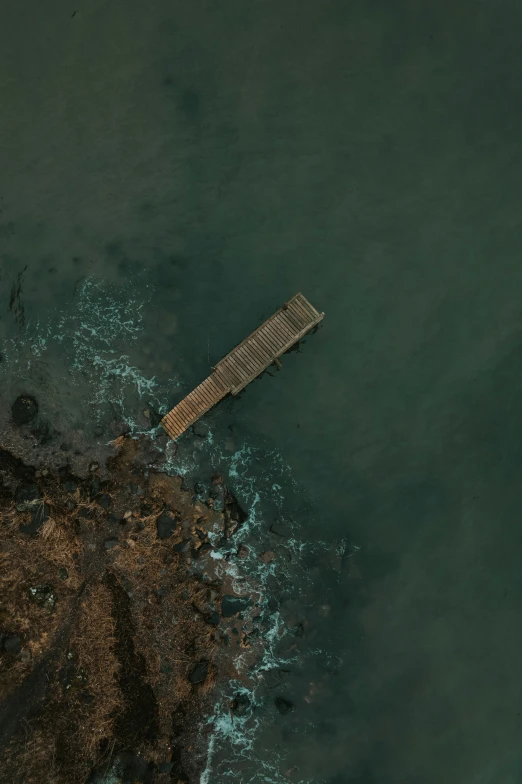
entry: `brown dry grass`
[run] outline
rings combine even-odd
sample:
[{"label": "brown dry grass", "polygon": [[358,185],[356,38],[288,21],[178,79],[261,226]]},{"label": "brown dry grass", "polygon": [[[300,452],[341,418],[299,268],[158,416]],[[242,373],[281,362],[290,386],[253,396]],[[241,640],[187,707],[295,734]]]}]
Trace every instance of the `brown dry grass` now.
[{"label": "brown dry grass", "polygon": [[[43,526],[39,535],[34,537],[21,536],[18,532],[21,517],[12,506],[3,515],[3,523],[0,527],[0,625],[8,633],[20,635],[24,651],[24,657],[13,662],[7,670],[4,666],[0,671],[0,695],[2,699],[25,678],[51,642],[57,629],[67,615],[70,604],[80,584],[80,580],[74,555],[80,552],[82,545],[69,527],[50,518]],[[52,585],[57,599],[55,611],[51,613],[45,608],[30,601],[29,587]],[[67,580],[59,580],[60,568],[67,569]]]},{"label": "brown dry grass", "polygon": [[75,654],[79,667],[86,674],[89,694],[94,698],[89,715],[89,723],[85,728],[81,740],[85,745],[90,757],[94,757],[102,741],[111,737],[115,718],[122,705],[117,679],[120,667],[115,651],[115,624],[112,615],[112,602],[110,592],[100,581],[90,587],[85,598],[82,602],[79,615],[71,641],[71,647]]}]

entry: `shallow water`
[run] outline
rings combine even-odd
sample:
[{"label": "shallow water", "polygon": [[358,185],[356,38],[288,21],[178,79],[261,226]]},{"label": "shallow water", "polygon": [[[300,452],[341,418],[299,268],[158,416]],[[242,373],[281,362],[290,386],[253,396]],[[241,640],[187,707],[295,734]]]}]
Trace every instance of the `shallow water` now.
[{"label": "shallow water", "polygon": [[[109,438],[104,429],[117,416],[144,428],[142,410],[149,404],[170,405],[204,377],[211,365],[298,289],[326,314],[324,328],[285,360],[283,371],[252,384],[240,399],[227,401],[209,417],[211,436],[183,440],[171,468],[198,479],[217,469],[227,473],[244,503],[255,510],[250,538],[260,550],[271,542],[270,523],[295,537],[288,583],[276,586],[284,618],[307,622],[293,661],[258,689],[259,706],[239,744],[238,725],[209,768],[208,781],[285,781],[371,784],[510,784],[522,778],[520,660],[522,587],[519,568],[522,443],[521,281],[522,6],[517,2],[300,2],[282,1],[153,3],[95,0],[84,7],[58,0],[42,5],[32,0],[6,9],[0,31],[0,313],[2,409],[21,391],[33,392],[62,439],[88,444]],[[278,693],[295,703],[295,710],[282,717],[272,703]],[[284,657],[289,636],[275,644],[275,654]]]}]

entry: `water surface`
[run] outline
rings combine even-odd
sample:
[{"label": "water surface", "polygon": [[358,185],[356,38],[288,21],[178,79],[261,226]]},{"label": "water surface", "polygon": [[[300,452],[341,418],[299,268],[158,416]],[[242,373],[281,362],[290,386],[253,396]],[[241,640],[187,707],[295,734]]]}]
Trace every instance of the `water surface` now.
[{"label": "water surface", "polygon": [[[255,748],[238,774],[213,771],[209,780],[296,781],[369,784],[512,784],[522,777],[520,743],[521,471],[522,459],[521,267],[522,8],[519,2],[354,1],[153,2],[95,0],[83,6],[60,0],[41,5],[33,0],[6,8],[0,31],[0,218],[2,401],[4,408],[19,391],[32,391],[56,426],[95,441],[115,414],[137,418],[152,395],[171,404],[202,379],[217,360],[298,289],[326,314],[324,328],[284,362],[284,370],[253,384],[239,401],[228,401],[209,418],[214,446],[181,445],[179,461],[190,458],[190,474],[205,473],[207,462],[230,473],[248,504],[260,491],[259,541],[275,518],[290,517],[307,549],[301,597],[289,597],[309,625],[281,688],[297,709],[283,717],[264,696]],[[323,552],[348,541],[340,568],[327,568]]]}]

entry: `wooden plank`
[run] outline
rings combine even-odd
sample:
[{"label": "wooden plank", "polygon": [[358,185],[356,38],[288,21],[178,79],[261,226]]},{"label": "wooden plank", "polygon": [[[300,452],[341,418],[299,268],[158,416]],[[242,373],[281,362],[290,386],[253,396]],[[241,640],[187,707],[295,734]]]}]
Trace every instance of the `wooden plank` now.
[{"label": "wooden plank", "polygon": [[285,311],[278,314],[277,318],[272,323],[269,328],[276,330],[278,334],[286,340],[292,338],[296,331],[301,330],[301,324],[296,322],[294,323],[288,319],[288,311]]},{"label": "wooden plank", "polygon": [[266,326],[265,330],[267,337],[274,346],[278,349],[282,345],[289,339],[290,335],[288,334],[284,336],[282,335],[280,330],[278,330],[277,325],[271,325]]},{"label": "wooden plank", "polygon": [[248,344],[252,352],[256,357],[259,363],[261,364],[270,359],[270,354],[263,346],[258,337],[253,338],[249,339]]},{"label": "wooden plank", "polygon": [[208,406],[212,405],[215,395],[203,388],[203,385],[200,385],[196,390],[198,398],[203,405],[208,405]]},{"label": "wooden plank", "polygon": [[214,372],[219,375],[223,382],[229,390],[235,385],[234,378],[228,372],[226,368],[221,367]]},{"label": "wooden plank", "polygon": [[307,299],[304,295],[300,294],[297,299],[300,305],[305,308],[305,310],[309,313],[312,320],[317,319],[321,314],[317,310]]},{"label": "wooden plank", "polygon": [[247,344],[244,345],[244,346],[237,349],[236,355],[240,357],[244,364],[249,374],[254,371],[259,364],[259,362],[253,357],[252,353]]},{"label": "wooden plank", "polygon": [[175,413],[175,410],[173,410],[164,418],[170,427],[175,428],[182,426],[184,421],[182,418],[178,418],[179,415]]},{"label": "wooden plank", "polygon": [[175,425],[180,425],[183,423],[184,419],[178,411],[176,407],[170,411],[165,417],[170,424]]},{"label": "wooden plank", "polygon": [[244,367],[241,360],[235,352],[234,356],[230,357],[228,361],[229,366],[242,380],[248,373],[248,368]]},{"label": "wooden plank", "polygon": [[296,300],[295,302],[291,304],[285,312],[285,314],[292,314],[300,323],[303,326],[314,320]]},{"label": "wooden plank", "polygon": [[299,312],[294,303],[283,312],[282,317],[288,319],[289,323],[293,324],[293,331],[299,330],[303,328],[304,326],[310,322],[310,319]]},{"label": "wooden plank", "polygon": [[236,378],[240,380],[243,378],[243,374],[240,369],[237,368],[233,357],[229,357],[225,366],[228,373],[232,378]]}]

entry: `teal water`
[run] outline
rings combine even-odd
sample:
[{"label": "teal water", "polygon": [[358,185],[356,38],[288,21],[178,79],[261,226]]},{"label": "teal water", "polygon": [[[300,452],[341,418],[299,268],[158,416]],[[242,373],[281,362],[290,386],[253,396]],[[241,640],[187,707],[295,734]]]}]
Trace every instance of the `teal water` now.
[{"label": "teal water", "polygon": [[[187,437],[175,459],[189,477],[205,476],[209,464],[227,472],[243,501],[257,510],[251,540],[265,546],[271,522],[293,533],[298,560],[276,577],[282,613],[307,621],[293,662],[276,667],[280,681],[259,687],[260,708],[236,745],[239,729],[223,727],[207,781],[293,781],[335,784],[514,784],[521,780],[521,612],[522,324],[522,103],[522,7],[519,2],[354,1],[152,2],[94,0],[88,4],[31,1],[4,9],[0,35],[0,260],[3,409],[20,390],[36,393],[54,426],[94,444],[111,418],[123,416],[139,427],[141,410],[151,399],[172,404],[206,375],[208,368],[298,289],[326,314],[324,328],[284,362],[284,370],[253,384],[239,400],[228,401],[209,418],[212,440]],[[274,710],[272,696],[281,691],[297,708],[285,717]]]}]

